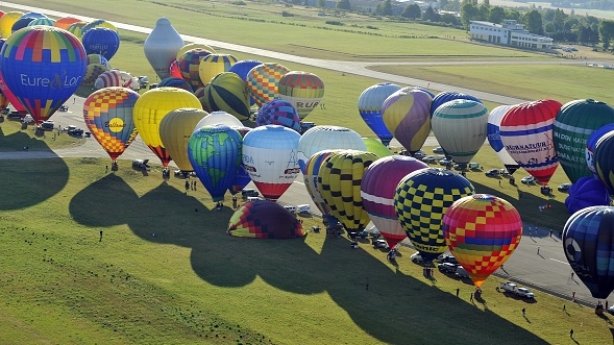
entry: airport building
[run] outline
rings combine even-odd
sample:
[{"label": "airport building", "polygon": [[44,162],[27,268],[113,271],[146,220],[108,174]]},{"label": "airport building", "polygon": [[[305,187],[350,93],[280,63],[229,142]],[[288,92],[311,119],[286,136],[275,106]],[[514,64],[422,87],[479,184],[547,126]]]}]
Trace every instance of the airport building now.
[{"label": "airport building", "polygon": [[490,43],[528,49],[544,50],[551,49],[553,44],[553,39],[548,37],[543,36],[530,33],[525,29],[523,25],[514,20],[504,20],[502,24],[495,24],[490,22],[478,21],[471,21],[469,33],[472,40],[484,41]]}]

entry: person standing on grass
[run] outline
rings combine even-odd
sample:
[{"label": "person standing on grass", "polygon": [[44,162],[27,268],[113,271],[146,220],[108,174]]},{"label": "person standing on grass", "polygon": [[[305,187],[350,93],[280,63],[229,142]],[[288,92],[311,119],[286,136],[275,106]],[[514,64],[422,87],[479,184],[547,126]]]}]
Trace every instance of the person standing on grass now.
[{"label": "person standing on grass", "polygon": [[100,235],[99,242],[101,242],[103,237],[103,230],[100,230]]}]

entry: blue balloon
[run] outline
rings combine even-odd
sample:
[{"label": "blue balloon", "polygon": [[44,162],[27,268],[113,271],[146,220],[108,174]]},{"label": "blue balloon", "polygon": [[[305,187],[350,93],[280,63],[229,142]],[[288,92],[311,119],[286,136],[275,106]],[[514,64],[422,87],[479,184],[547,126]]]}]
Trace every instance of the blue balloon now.
[{"label": "blue balloon", "polygon": [[614,289],[614,206],[595,206],[580,210],[572,215],[565,224],[563,231],[563,242],[565,254],[571,267],[589,290],[594,298],[603,299],[607,298]]},{"label": "blue balloon", "polygon": [[569,195],[565,201],[565,205],[569,213],[572,214],[580,210],[591,206],[608,205],[610,204],[610,198],[609,193],[605,185],[600,180],[595,177],[584,176],[580,178],[573,184],[569,190]]},{"label": "blue balloon", "polygon": [[183,89],[192,93],[194,92],[193,88],[192,87],[186,80],[180,78],[170,77],[166,77],[168,78],[164,78],[159,82],[158,87],[174,87],[178,88]]},{"label": "blue balloon", "polygon": [[601,137],[597,142],[593,158],[596,174],[601,181],[606,185],[611,195],[614,195],[614,159],[611,158],[614,157],[614,131],[610,131]]},{"label": "blue balloon", "polygon": [[457,92],[453,92],[445,91],[447,92],[442,92],[436,95],[433,99],[431,105],[431,117],[437,108],[443,104],[449,101],[460,99],[472,100],[477,102],[482,103],[480,100],[473,96],[466,94]]},{"label": "blue balloon", "polygon": [[115,55],[120,45],[120,38],[117,32],[108,28],[98,27],[96,28],[90,29],[84,33],[81,40],[88,55],[91,54],[99,54],[109,60]]},{"label": "blue balloon", "polygon": [[380,83],[371,86],[364,90],[359,97],[358,102],[358,109],[362,118],[369,127],[372,130],[385,146],[388,146],[394,135],[389,131],[384,122],[381,111],[384,101],[391,95],[400,89],[400,86],[392,83]]},{"label": "blue balloon", "polygon": [[[238,75],[243,81],[247,81],[247,76],[250,70],[255,67],[262,64],[262,62],[257,60],[240,60],[234,64],[230,67],[229,72],[232,72]],[[254,105],[255,101],[250,94],[250,105]]]},{"label": "blue balloon", "polygon": [[18,20],[14,22],[13,26],[11,28],[11,32],[14,32],[19,30],[28,26],[30,22],[34,21],[37,18],[21,16]]},{"label": "blue balloon", "polygon": [[592,173],[596,175],[595,164],[594,159],[594,155],[597,144],[598,141],[608,133],[614,130],[614,123],[610,123],[612,124],[607,124],[594,130],[591,135],[587,141],[585,155],[587,165],[589,169]]},{"label": "blue balloon", "polygon": [[212,197],[213,201],[219,202],[223,201],[226,191],[231,187],[235,177],[237,169],[241,162],[242,137],[238,131],[226,125],[218,125],[214,126],[204,126],[194,131],[188,141],[188,156],[195,173]]}]

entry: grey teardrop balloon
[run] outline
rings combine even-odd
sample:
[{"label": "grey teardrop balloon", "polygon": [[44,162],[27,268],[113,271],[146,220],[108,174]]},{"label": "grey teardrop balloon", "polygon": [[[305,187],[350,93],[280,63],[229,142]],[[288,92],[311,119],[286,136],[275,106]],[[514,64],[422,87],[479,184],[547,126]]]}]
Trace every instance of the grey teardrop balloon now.
[{"label": "grey teardrop balloon", "polygon": [[156,73],[161,79],[166,78],[170,76],[169,68],[177,53],[184,44],[183,40],[167,18],[159,18],[156,23],[156,25],[145,41],[144,46],[144,50],[146,57]]}]

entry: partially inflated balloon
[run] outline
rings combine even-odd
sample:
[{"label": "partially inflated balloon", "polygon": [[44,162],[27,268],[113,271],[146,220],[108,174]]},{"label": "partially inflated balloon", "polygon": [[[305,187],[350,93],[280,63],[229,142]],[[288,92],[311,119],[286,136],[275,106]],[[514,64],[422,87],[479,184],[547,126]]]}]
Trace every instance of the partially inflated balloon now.
[{"label": "partially inflated balloon", "polygon": [[255,128],[246,135],[243,141],[243,165],[260,192],[265,198],[275,200],[279,198],[291,185],[300,171],[297,160],[297,155],[298,143],[300,136],[297,132],[282,126],[272,125],[268,125]]},{"label": "partially inflated balloon", "polygon": [[488,111],[483,104],[475,101],[463,99],[459,99],[447,102],[438,107],[433,114],[431,123],[433,132],[439,143],[446,153],[449,156],[464,169],[484,143],[486,139],[486,130],[488,119]]},{"label": "partially inflated balloon", "polygon": [[135,138],[137,134],[137,131],[133,121],[133,109],[139,97],[139,94],[129,89],[120,87],[111,87],[96,91],[89,96],[84,102],[83,113],[85,122],[90,132],[114,162],[121,155]]},{"label": "partially inflated balloon", "polygon": [[18,11],[9,11],[4,14],[0,19],[0,37],[7,39],[12,33],[12,28],[15,22],[20,19],[23,15],[23,13]]},{"label": "partially inflated balloon", "polygon": [[513,174],[519,167],[514,159],[510,156],[501,139],[500,134],[500,124],[502,119],[505,114],[512,106],[510,105],[502,105],[493,109],[488,116],[487,133],[487,138],[490,145],[495,152],[501,163],[503,163],[508,173]]},{"label": "partially inflated balloon", "polygon": [[604,205],[606,206],[610,204],[610,198],[609,193],[605,185],[597,178],[593,176],[585,176],[578,179],[570,188],[568,192],[568,196],[565,200],[565,205],[569,213],[572,214],[584,208],[592,206]]},{"label": "partially inflated balloon", "polygon": [[212,197],[213,201],[219,202],[224,200],[224,196],[226,192],[231,186],[236,174],[237,168],[241,163],[241,153],[242,141],[241,136],[236,130],[224,125],[218,125],[216,126],[205,126],[198,129],[190,136],[188,143],[188,157],[195,172],[198,177]]},{"label": "partially inflated balloon", "polygon": [[226,125],[230,127],[241,127],[244,125],[236,117],[223,111],[214,111],[208,115],[198,122],[194,129],[195,130],[201,127],[209,125],[212,126],[220,124]]},{"label": "partially inflated balloon", "polygon": [[310,112],[320,104],[324,94],[324,82],[316,75],[312,73],[299,71],[292,71],[287,73],[279,80],[278,89],[278,97],[290,102],[296,109],[301,120],[305,118]]},{"label": "partially inflated balloon", "polygon": [[317,188],[325,202],[330,208],[330,213],[342,223],[348,232],[355,232],[362,231],[369,222],[368,212],[364,211],[360,189],[360,184],[363,178],[365,170],[378,158],[374,154],[366,151],[348,150],[334,151],[330,156],[326,158],[320,167],[318,174],[318,181]]},{"label": "partially inflated balloon", "polygon": [[280,99],[274,99],[262,105],[259,110],[256,119],[256,125],[259,126],[272,124],[279,125],[292,129],[300,133],[301,128],[299,115],[293,105],[288,101]]},{"label": "partially inflated balloon", "polygon": [[208,50],[199,48],[195,48],[185,52],[176,60],[182,75],[182,78],[189,82],[194,89],[204,86],[205,83],[201,82],[199,74],[199,67],[202,59],[213,53]]},{"label": "partially inflated balloon", "polygon": [[170,77],[162,79],[158,84],[158,87],[174,87],[179,88],[185,90],[189,92],[193,92],[192,86],[185,80],[181,78]]},{"label": "partially inflated balloon", "polygon": [[83,34],[92,29],[99,28],[105,28],[118,32],[118,30],[116,26],[109,22],[105,20],[101,19],[97,19],[95,20],[90,22],[83,26],[82,31]]},{"label": "partially inflated balloon", "polygon": [[558,166],[558,159],[554,146],[552,130],[555,118],[562,104],[554,100],[537,100],[539,101],[521,103],[508,110],[501,121],[499,134],[504,145],[509,153],[519,166],[523,168],[543,185],[547,184]]},{"label": "partially inflated balloon", "polygon": [[81,39],[87,53],[90,54],[99,54],[103,56],[109,61],[115,54],[119,48],[120,44],[120,38],[118,32],[107,28],[99,27],[91,29],[84,33]]},{"label": "partially inflated balloon", "polygon": [[557,114],[553,129],[553,138],[558,158],[560,163],[568,178],[573,182],[577,181],[581,177],[593,175],[586,163],[586,143],[592,132],[600,127],[614,122],[614,109],[605,103],[589,99],[571,101],[562,106],[559,113]]},{"label": "partially inflated balloon", "polygon": [[610,195],[614,195],[614,130],[605,135],[597,142],[594,157],[595,166],[597,175],[601,181],[605,184],[609,191]]},{"label": "partially inflated balloon", "polygon": [[170,77],[179,78],[179,79],[183,79],[183,74],[182,76],[181,70],[177,61],[178,60],[173,60],[170,65],[169,69]]},{"label": "partially inflated balloon", "polygon": [[236,237],[262,239],[286,239],[299,238],[305,236],[302,226],[298,219],[282,206],[274,202],[267,200],[255,200],[247,203],[242,206],[230,218],[227,231],[230,236]]},{"label": "partially inflated balloon", "polygon": [[78,38],[81,39],[82,35],[82,28],[88,23],[80,21],[72,24],[66,29],[68,31],[74,35]]},{"label": "partially inflated balloon", "polygon": [[103,73],[110,69],[110,65],[107,60],[107,59],[102,56],[98,54],[88,54],[88,61],[85,74],[83,80],[83,84],[88,85],[93,85],[97,78]]},{"label": "partially inflated balloon", "polygon": [[156,26],[148,36],[144,43],[144,51],[147,59],[160,79],[169,77],[169,67],[171,63],[176,57],[177,53],[184,44],[183,40],[167,18],[161,18],[156,21]]},{"label": "partially inflated balloon", "polygon": [[382,105],[382,115],[387,128],[394,136],[409,152],[413,154],[419,150],[423,145],[430,132],[431,126],[430,116],[431,96],[427,93],[417,89],[403,88],[394,93],[386,99]]},{"label": "partially inflated balloon", "polygon": [[366,147],[366,151],[376,154],[379,158],[381,158],[393,155],[393,153],[385,146],[378,140],[374,138],[370,138],[364,137],[362,139]]},{"label": "partially inflated balloon", "polygon": [[211,80],[221,73],[228,72],[233,64],[237,62],[237,59],[233,56],[229,54],[224,54],[214,53],[201,59],[200,63],[198,67],[198,73],[201,83],[205,85],[210,84]]},{"label": "partially inflated balloon", "polygon": [[245,82],[234,73],[225,72],[219,74],[210,81],[209,85],[205,87],[203,99],[207,109],[211,111],[224,111],[233,115],[242,122],[249,119],[250,113],[249,98]]},{"label": "partially inflated balloon", "polygon": [[401,180],[407,175],[417,170],[427,168],[426,164],[414,158],[400,155],[396,155],[378,159],[365,170],[361,185],[361,194],[363,206],[373,223],[387,242],[390,248],[394,248],[398,243],[407,237],[407,236],[397,217],[394,205],[394,197],[397,186]]},{"label": "partially inflated balloon", "polygon": [[523,224],[519,213],[509,202],[495,196],[484,194],[479,194],[460,198],[448,208],[443,219],[443,231],[446,243],[451,253],[468,273],[477,288],[481,286],[486,279],[507,261],[519,245],[522,235]]},{"label": "partially inflated balloon", "polygon": [[76,18],[70,17],[64,17],[57,20],[54,25],[59,28],[67,30],[69,26],[73,24],[81,21],[81,20]]},{"label": "partially inflated balloon", "polygon": [[249,71],[246,79],[248,90],[255,103],[259,106],[275,98],[278,92],[278,85],[279,81],[285,74],[289,72],[289,69],[282,65],[275,63],[264,63],[253,68]]},{"label": "partially inflated balloon", "polygon": [[562,238],[566,257],[571,267],[589,290],[594,298],[603,299],[607,298],[614,289],[614,243],[614,206],[595,206],[580,210],[571,216],[564,226]]},{"label": "partially inflated balloon", "polygon": [[199,43],[190,43],[183,46],[177,51],[175,59],[179,60],[182,55],[186,52],[193,49],[201,49],[209,51],[210,53],[214,53],[216,52],[214,48],[208,45],[203,44]]},{"label": "partially inflated balloon", "polygon": [[467,94],[457,92],[445,91],[438,94],[433,98],[430,111],[431,115],[433,115],[437,108],[445,103],[453,100],[462,99],[470,100],[475,101],[481,103],[481,101],[475,97]]},{"label": "partially inflated balloon", "polygon": [[176,88],[164,87],[150,90],[144,93],[137,102],[134,108],[134,122],[140,134],[143,141],[160,159],[164,167],[167,167],[171,158],[162,141],[160,135],[160,124],[165,116],[173,110],[180,108],[200,108],[200,103],[194,95],[187,91]]},{"label": "partially inflated balloon", "polygon": [[595,177],[597,175],[595,165],[594,158],[594,154],[596,147],[598,141],[608,133],[614,130],[614,122],[603,126],[599,128],[592,132],[592,133],[587,141],[585,152],[585,157],[586,163],[589,169]]},{"label": "partially inflated balloon", "polygon": [[23,16],[22,17],[15,21],[12,26],[11,30],[14,34],[14,32],[26,27],[30,24],[29,23],[35,20],[35,18]]},{"label": "partially inflated balloon", "polygon": [[358,109],[362,118],[369,127],[378,137],[384,145],[388,146],[393,137],[392,133],[387,128],[383,118],[382,110],[382,106],[385,100],[391,95],[400,89],[401,87],[392,83],[380,83],[371,86],[364,90],[359,97],[358,102]]},{"label": "partially inflated balloon", "polygon": [[195,129],[196,124],[203,118],[208,115],[204,110],[196,108],[179,108],[169,112],[160,123],[160,136],[162,143],[179,169],[184,172],[193,171],[188,155],[188,142]]},{"label": "partially inflated balloon", "polygon": [[54,27],[35,26],[22,29],[11,36],[4,45],[0,59],[0,67],[5,82],[9,89],[13,92],[36,121],[41,122],[47,120],[76,90],[80,84],[85,73],[87,62],[87,56],[81,43],[75,36],[64,30]]},{"label": "partially inflated balloon", "polygon": [[472,184],[464,177],[449,170],[430,168],[416,171],[404,177],[399,183],[395,192],[394,203],[397,216],[407,235],[426,263],[430,262],[445,251],[446,245],[442,228],[442,222],[444,215],[453,202],[463,197],[474,194],[475,190]]},{"label": "partially inflated balloon", "polygon": [[94,83],[94,88],[98,89],[115,86],[125,87],[138,90],[138,80],[128,73],[128,72],[116,70],[112,70],[101,73],[97,78]]},{"label": "partially inflated balloon", "polygon": [[305,173],[306,163],[312,155],[319,151],[333,149],[349,149],[365,151],[366,147],[359,134],[353,130],[348,128],[336,126],[315,126],[303,133],[299,142],[298,153],[298,162],[302,172]]},{"label": "partially inflated balloon", "polygon": [[38,18],[29,23],[28,26],[42,25],[45,26],[55,26],[55,20],[48,18]]}]

